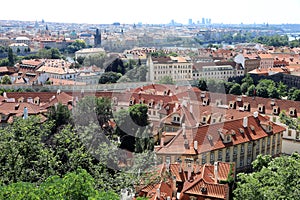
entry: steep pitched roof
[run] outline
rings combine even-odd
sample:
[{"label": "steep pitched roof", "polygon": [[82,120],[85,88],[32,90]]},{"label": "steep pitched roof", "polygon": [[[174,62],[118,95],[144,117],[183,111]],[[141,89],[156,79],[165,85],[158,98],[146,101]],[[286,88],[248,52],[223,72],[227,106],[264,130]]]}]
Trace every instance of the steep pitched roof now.
[{"label": "steep pitched roof", "polygon": [[[266,137],[270,134],[273,134],[281,132],[285,130],[285,128],[276,124],[272,122],[268,122],[272,125],[272,133],[267,133],[262,126],[260,122],[268,121],[267,118],[260,115],[257,116],[259,117],[249,116],[247,118],[248,123],[247,127],[243,127],[243,119],[239,119],[198,127],[196,128],[186,129],[184,135],[182,130],[178,131],[176,136],[166,145],[157,150],[157,154],[166,154],[170,155],[174,154],[187,155],[194,155],[227,147],[234,145],[240,144]],[[220,135],[220,129],[229,131],[232,135],[232,140],[228,143],[224,143]],[[197,141],[198,146],[196,151],[194,149],[194,141]],[[184,145],[185,141],[188,141],[188,145]]]}]

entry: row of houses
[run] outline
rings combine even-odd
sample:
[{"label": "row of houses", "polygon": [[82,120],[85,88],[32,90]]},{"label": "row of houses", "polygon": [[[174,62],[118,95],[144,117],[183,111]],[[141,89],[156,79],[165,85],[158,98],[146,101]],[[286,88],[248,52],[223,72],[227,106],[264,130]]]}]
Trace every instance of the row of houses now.
[{"label": "row of houses", "polygon": [[1,67],[1,78],[5,75],[9,75],[12,82],[12,84],[42,85],[47,81],[52,84],[57,85],[84,85],[97,84],[101,75],[105,71],[95,66],[83,67],[78,69],[74,68],[73,64],[69,62],[62,59],[32,59],[28,60],[23,60],[19,63],[18,63],[13,67]]},{"label": "row of houses", "polygon": [[[297,118],[299,114],[300,103],[295,101],[270,99],[255,97],[240,96],[205,92],[193,87],[187,87],[172,85],[151,84],[144,86],[123,91],[71,92],[62,92],[18,93],[10,92],[2,94],[0,106],[1,120],[2,126],[13,121],[14,117],[23,117],[29,115],[40,115],[42,120],[46,120],[48,108],[60,102],[72,109],[81,98],[88,96],[107,97],[111,99],[113,113],[122,109],[126,109],[135,104],[144,104],[148,106],[148,116],[151,123],[153,136],[156,142],[155,151],[156,155],[169,170],[176,168],[179,177],[185,176],[185,179],[177,178],[177,187],[172,189],[172,184],[163,181],[153,185],[139,188],[140,195],[150,197],[162,195],[163,187],[170,187],[172,192],[165,197],[184,199],[194,196],[204,196],[208,198],[215,198],[228,199],[228,185],[221,184],[217,181],[213,183],[205,178],[208,172],[195,169],[200,166],[208,169],[218,163],[227,167],[233,164],[234,168],[232,169],[234,173],[251,170],[251,163],[259,154],[277,156],[283,153],[290,154],[300,148],[299,131],[287,127],[279,122],[279,113],[284,110],[289,117]],[[199,190],[200,185],[205,185],[206,191],[202,192],[191,190],[195,185]],[[213,192],[215,187],[223,188],[222,193],[217,195]],[[286,141],[294,144],[293,148]]]}]

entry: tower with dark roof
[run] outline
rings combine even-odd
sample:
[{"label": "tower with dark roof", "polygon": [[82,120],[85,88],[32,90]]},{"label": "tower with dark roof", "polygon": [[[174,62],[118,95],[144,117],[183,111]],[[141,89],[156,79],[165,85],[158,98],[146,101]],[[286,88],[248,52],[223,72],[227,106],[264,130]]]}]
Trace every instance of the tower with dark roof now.
[{"label": "tower with dark roof", "polygon": [[101,34],[99,30],[100,29],[96,29],[96,34],[94,36],[94,47],[100,47],[101,45]]}]

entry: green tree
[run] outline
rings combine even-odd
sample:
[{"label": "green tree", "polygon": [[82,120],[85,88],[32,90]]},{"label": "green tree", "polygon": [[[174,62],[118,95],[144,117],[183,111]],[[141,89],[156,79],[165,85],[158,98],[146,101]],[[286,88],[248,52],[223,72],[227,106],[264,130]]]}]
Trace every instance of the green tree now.
[{"label": "green tree", "polygon": [[144,104],[136,104],[132,106],[127,110],[121,110],[114,114],[115,119],[117,126],[116,130],[116,134],[121,138],[121,143],[120,148],[126,149],[133,152],[142,152],[146,150],[153,150],[154,143],[153,139],[149,125],[147,111],[148,113],[148,107]]},{"label": "green tree", "polygon": [[1,84],[12,84],[12,82],[9,76],[8,75],[4,75],[1,80]]},{"label": "green tree", "polygon": [[1,151],[0,156],[0,166],[1,170],[0,179],[2,183],[7,184],[20,181],[32,182],[36,182],[44,180],[50,175],[55,174],[56,160],[51,150],[47,148],[45,144],[42,142],[45,137],[50,134],[54,123],[50,122],[40,123],[40,118],[31,116],[27,119],[15,118],[13,124],[8,126],[4,129],[0,129],[0,133],[1,137],[0,144]]},{"label": "green tree", "polygon": [[210,79],[207,82],[208,90],[211,92],[219,93],[223,93],[227,92],[225,90],[224,81],[220,80]]},{"label": "green tree", "polygon": [[279,96],[279,94],[278,94],[275,82],[272,80],[265,79],[261,79],[256,87],[256,91],[257,95],[258,96],[266,98],[270,97],[274,98],[278,98]]},{"label": "green tree", "polygon": [[287,85],[285,85],[281,80],[277,85],[277,90],[279,94],[280,97],[283,98],[281,97],[286,97],[287,95]]},{"label": "green tree", "polygon": [[231,87],[231,88],[229,92],[231,94],[239,95],[242,94],[241,89],[241,88],[240,84],[236,83]]},{"label": "green tree", "polygon": [[225,91],[226,95],[227,93],[228,95],[230,90],[234,84],[233,82],[226,82],[228,81],[224,82]]},{"label": "green tree", "polygon": [[175,83],[172,77],[170,76],[165,76],[161,78],[158,82],[160,84],[175,84]]},{"label": "green tree", "polygon": [[299,199],[300,193],[299,181],[300,179],[300,155],[297,153],[295,153],[290,156],[283,156],[274,158],[272,161],[268,162],[270,158],[258,158],[261,160],[255,162],[257,167],[255,172],[249,174],[239,173],[238,176],[237,188],[233,191],[235,199],[264,199],[268,200],[279,199]]},{"label": "green tree", "polygon": [[9,64],[8,62],[9,66],[13,66],[15,61],[13,52],[11,48],[9,48],[8,51],[8,60]]},{"label": "green tree", "polygon": [[59,103],[55,105],[50,107],[48,110],[48,119],[50,120],[54,120],[55,124],[56,129],[57,128],[63,125],[65,125],[69,123],[71,119],[71,113],[67,106],[60,103]]},{"label": "green tree", "polygon": [[114,83],[115,83],[121,78],[122,74],[114,72],[106,72],[102,74],[99,80],[99,84]]},{"label": "green tree", "polygon": [[94,65],[100,68],[104,69],[106,67],[106,63],[107,61],[108,63],[110,58],[104,53],[97,53],[99,54],[91,55],[90,55],[84,58],[83,65],[88,66],[92,66]]},{"label": "green tree", "polygon": [[246,76],[242,79],[242,83],[248,83],[246,84],[250,85],[254,84],[253,78],[249,75],[251,74],[246,74]]},{"label": "green tree", "polygon": [[241,84],[240,89],[241,87],[241,92],[244,94],[246,94],[248,89],[250,85],[247,84],[249,83],[245,82]]},{"label": "green tree", "polygon": [[87,45],[86,44],[84,40],[82,40],[76,39],[74,42],[67,46],[66,52],[67,51],[69,53],[75,53],[77,51],[81,49],[86,48]]},{"label": "green tree", "polygon": [[77,57],[76,61],[81,65],[84,63],[85,57],[80,56],[78,57]]},{"label": "green tree", "polygon": [[256,95],[256,91],[255,84],[254,86],[253,84],[249,86],[246,93],[247,96],[255,96]]},{"label": "green tree", "polygon": [[208,89],[206,82],[206,80],[202,78],[200,79],[199,79],[197,87],[202,91],[207,91]]},{"label": "green tree", "polygon": [[300,90],[299,89],[295,89],[292,94],[290,98],[290,100],[296,101],[300,101]]},{"label": "green tree", "polygon": [[73,108],[73,116],[74,122],[78,125],[82,125],[86,126],[90,124],[90,123],[94,123],[98,124],[99,122],[100,127],[103,127],[103,125],[107,125],[108,120],[112,117],[111,104],[111,100],[108,98],[104,97],[86,96],[78,101],[76,105],[77,106]]},{"label": "green tree", "polygon": [[48,178],[38,186],[32,183],[25,182],[21,182],[15,183],[5,186],[0,187],[0,198],[3,199],[13,200],[34,199],[67,199],[72,200],[89,199],[112,200],[118,200],[119,198],[117,194],[111,191],[97,191],[95,188],[95,181],[91,175],[86,172],[88,171],[81,169],[75,170],[77,171],[67,173],[64,177],[60,178],[59,176],[51,176]]}]

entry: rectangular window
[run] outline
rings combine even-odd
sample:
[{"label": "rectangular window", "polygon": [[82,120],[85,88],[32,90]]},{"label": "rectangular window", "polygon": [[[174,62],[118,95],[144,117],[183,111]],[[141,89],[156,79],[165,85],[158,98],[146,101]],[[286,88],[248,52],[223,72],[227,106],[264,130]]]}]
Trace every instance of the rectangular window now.
[{"label": "rectangular window", "polygon": [[203,154],[202,155],[202,165],[206,163],[206,153],[205,153]]},{"label": "rectangular window", "polygon": [[244,144],[241,144],[241,152],[243,155],[244,151]]},{"label": "rectangular window", "polygon": [[234,146],[233,151],[233,155],[237,155],[237,146]]},{"label": "rectangular window", "polygon": [[244,160],[242,158],[240,161],[240,167],[243,167],[244,165]]},{"label": "rectangular window", "polygon": [[288,135],[290,138],[292,134],[292,130],[288,130]]},{"label": "rectangular window", "polygon": [[210,163],[213,164],[215,159],[214,156],[214,152],[210,152]]},{"label": "rectangular window", "polygon": [[230,160],[230,148],[226,148],[226,160],[224,161],[229,162]]},{"label": "rectangular window", "polygon": [[259,153],[260,143],[259,141],[256,141],[256,155],[260,154]]},{"label": "rectangular window", "polygon": [[218,153],[218,160],[221,161],[222,161],[222,150],[219,150]]},{"label": "rectangular window", "polygon": [[248,157],[251,153],[252,155],[252,143],[248,143],[248,147],[247,151],[248,153]]},{"label": "rectangular window", "polygon": [[248,157],[247,160],[247,165],[250,165],[251,163],[251,157]]}]

